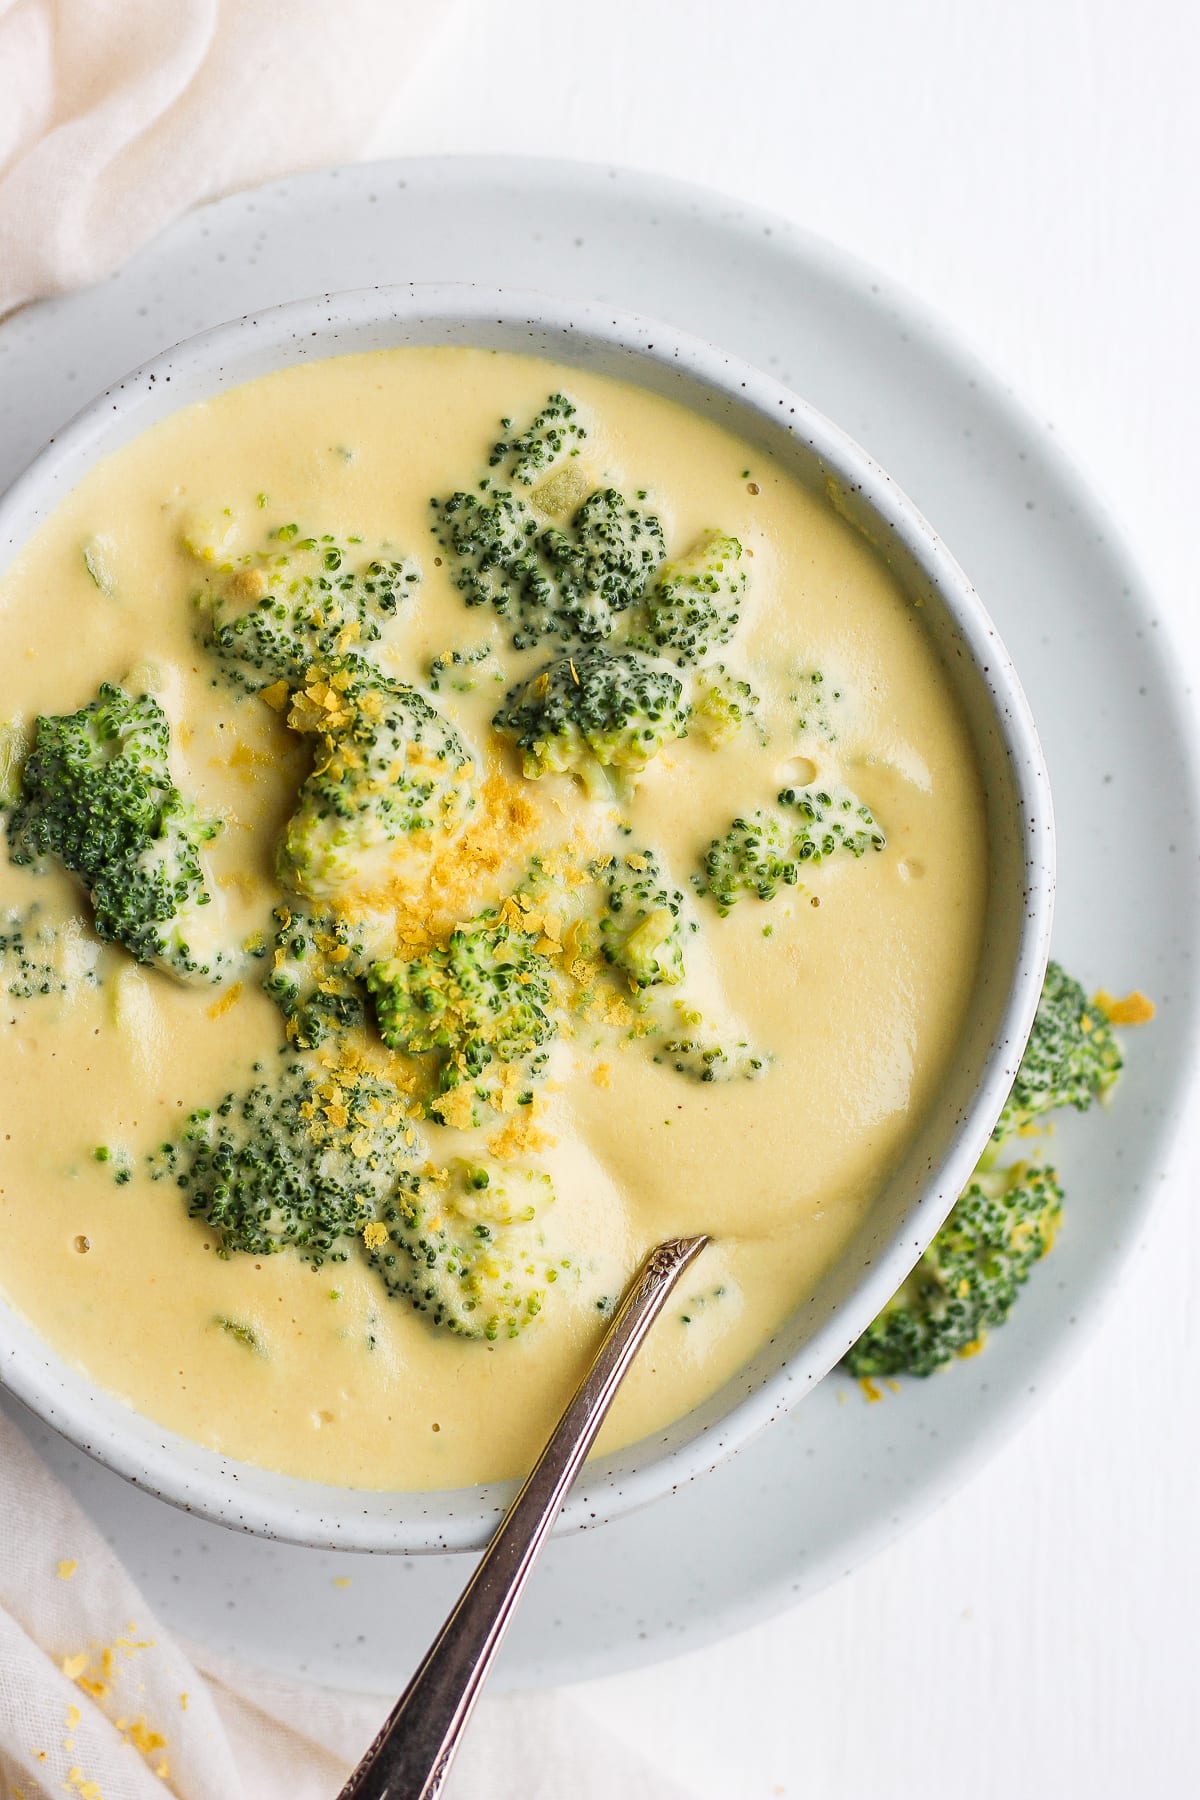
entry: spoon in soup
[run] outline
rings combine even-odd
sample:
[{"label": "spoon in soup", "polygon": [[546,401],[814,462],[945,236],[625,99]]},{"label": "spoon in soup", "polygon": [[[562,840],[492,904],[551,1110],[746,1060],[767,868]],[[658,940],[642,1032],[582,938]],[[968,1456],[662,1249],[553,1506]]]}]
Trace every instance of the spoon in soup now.
[{"label": "spoon in soup", "polygon": [[677,1281],[710,1241],[702,1235],[667,1241],[649,1254],[626,1292],[587,1371],[450,1615],[387,1721],[340,1796],[340,1800],[433,1800],[441,1793],[459,1743],[531,1573],[570,1488],[590,1450],[622,1380]]}]

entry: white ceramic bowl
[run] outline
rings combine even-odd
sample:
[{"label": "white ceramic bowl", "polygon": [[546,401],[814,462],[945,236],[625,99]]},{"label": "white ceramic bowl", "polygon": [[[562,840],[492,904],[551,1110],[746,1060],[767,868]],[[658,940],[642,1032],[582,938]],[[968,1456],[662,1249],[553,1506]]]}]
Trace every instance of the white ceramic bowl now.
[{"label": "white ceramic bowl", "polygon": [[[798,1402],[828,1372],[888,1299],[936,1231],[974,1167],[1007,1094],[1034,1015],[1048,953],[1053,893],[1053,833],[1049,785],[1037,735],[1013,666],[968,579],[915,508],[863,450],[793,393],[717,348],[637,317],[535,295],[462,286],[397,286],[315,298],[234,321],[186,341],[132,374],[89,406],[46,448],[0,503],[0,570],[92,465],[174,410],[281,367],[334,355],[407,345],[460,344],[531,353],[639,383],[720,422],[778,458],[803,484],[826,495],[872,544],[916,603],[969,719],[986,792],[990,862],[986,939],[969,1026],[943,1093],[845,1253],[756,1357],[704,1404],[660,1434],[587,1467],[565,1508],[560,1529],[597,1525],[703,1474]],[[51,1425],[129,1480],[186,1509],[249,1531],[314,1546],[410,1553],[481,1547],[513,1492],[510,1483],[441,1492],[380,1493],[305,1482],[219,1456],[137,1414],[67,1363],[0,1296],[0,1373],[8,1388]]]}]

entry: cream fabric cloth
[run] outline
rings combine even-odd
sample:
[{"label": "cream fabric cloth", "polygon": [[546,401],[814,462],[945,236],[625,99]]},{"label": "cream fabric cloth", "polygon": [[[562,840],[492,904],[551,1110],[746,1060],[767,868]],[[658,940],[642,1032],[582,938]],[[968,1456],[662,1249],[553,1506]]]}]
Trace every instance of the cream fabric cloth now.
[{"label": "cream fabric cloth", "polygon": [[342,161],[359,154],[384,107],[410,79],[427,43],[453,10],[447,0],[174,0],[0,0],[0,315],[26,300],[95,281],[111,271],[171,218],[197,202],[298,169]]},{"label": "cream fabric cloth", "polygon": [[[99,280],[183,209],[236,187],[355,156],[453,6],[419,0],[0,0],[0,315],[33,298]],[[0,1800],[57,1800],[64,1792],[92,1800],[150,1800],[166,1791],[188,1800],[331,1800],[387,1710],[380,1702],[286,1686],[173,1642],[89,1522],[8,1421],[0,1417]],[[451,1784],[450,1800],[687,1800],[681,1790],[626,1751],[566,1696],[534,1694],[483,1702]]]},{"label": "cream fabric cloth", "polygon": [[[165,1792],[186,1800],[332,1800],[389,1709],[387,1703],[281,1683],[180,1644],[165,1630],[94,1527],[9,1421],[0,1414],[0,1800],[160,1800]],[[612,1738],[569,1693],[528,1693],[482,1701],[448,1787],[447,1800],[685,1800],[685,1792]]]}]

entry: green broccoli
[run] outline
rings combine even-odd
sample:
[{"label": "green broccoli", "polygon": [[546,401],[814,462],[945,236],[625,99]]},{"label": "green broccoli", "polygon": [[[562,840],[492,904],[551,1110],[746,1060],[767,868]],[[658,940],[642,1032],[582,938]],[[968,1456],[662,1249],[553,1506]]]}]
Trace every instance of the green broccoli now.
[{"label": "green broccoli", "polygon": [[228,679],[254,693],[283,681],[289,688],[303,681],[309,669],[351,652],[365,658],[367,646],[377,642],[421,577],[413,564],[388,554],[370,555],[356,538],[342,544],[330,535],[302,535],[294,523],[273,531],[266,550],[214,568],[197,599],[207,640]]},{"label": "green broccoli", "polygon": [[313,735],[318,745],[314,767],[302,785],[298,808],[286,827],[278,858],[280,878],[295,891],[317,901],[364,892],[396,879],[418,887],[440,843],[457,830],[474,804],[474,765],[455,728],[412,687],[379,678],[351,658],[327,676],[314,673],[306,686],[293,694],[288,721],[293,728]]},{"label": "green broccoli", "polygon": [[318,1046],[331,1032],[351,1029],[363,1023],[364,1007],[357,980],[365,952],[360,933],[348,920],[332,915],[315,915],[281,905],[276,907],[272,966],[262,986],[284,1015],[288,1039],[302,1049]]},{"label": "green broccoli", "polygon": [[1082,1112],[1109,1092],[1123,1065],[1122,1053],[1105,1012],[1088,1002],[1083,988],[1053,960],[1048,965],[1034,1024],[1012,1089],[993,1134],[995,1145],[1030,1126],[1047,1112],[1068,1105]]},{"label": "green broccoli", "polygon": [[600,944],[604,957],[613,965],[623,970],[635,987],[644,988],[660,984],[677,985],[685,976],[684,943],[686,933],[698,931],[698,923],[688,915],[683,895],[665,880],[653,852],[627,853],[596,868],[606,887],[606,905],[600,923]]},{"label": "green broccoli", "polygon": [[518,1067],[519,1099],[528,1099],[528,1083],[545,1073],[549,1046],[558,1029],[551,1015],[551,964],[534,947],[532,940],[495,913],[486,913],[453,931],[444,947],[434,947],[410,961],[396,958],[376,963],[367,971],[366,984],[373,1001],[380,1033],[389,1048],[414,1056],[433,1055],[437,1060],[435,1095],[428,1107],[433,1115],[458,1122],[462,1107],[448,1104],[443,1097],[463,1086],[482,1102],[499,1099],[512,1079],[507,1070]]},{"label": "green broccoli", "polygon": [[18,1001],[38,997],[71,995],[83,988],[94,988],[100,985],[98,962],[101,948],[75,917],[54,925],[46,916],[40,902],[36,901],[26,908],[0,910],[0,993]]},{"label": "green broccoli", "polygon": [[707,1083],[759,1077],[766,1072],[771,1058],[734,1033],[736,1029],[728,1023],[722,1027],[714,1024],[688,999],[676,1000],[664,1019],[658,1035],[649,1041],[653,1060],[693,1079]]},{"label": "green broccoli", "polygon": [[838,740],[841,710],[844,699],[843,692],[826,679],[822,671],[814,669],[801,669],[796,676],[787,700],[795,707],[795,726],[800,737],[829,746]]},{"label": "green broccoli", "polygon": [[588,643],[611,636],[619,618],[641,599],[648,580],[661,563],[664,552],[662,528],[656,516],[628,504],[620,493],[612,488],[595,491],[585,499],[566,528],[547,527],[540,537],[541,551],[558,591],[556,614],[563,632]]},{"label": "green broccoli", "polygon": [[839,850],[845,850],[858,859],[870,849],[881,851],[886,847],[886,840],[871,812],[848,788],[839,786],[824,788],[785,788],[777,796],[779,805],[794,815],[790,855],[798,864],[811,863],[816,865]]},{"label": "green broccoli", "polygon": [[438,1326],[467,1337],[491,1341],[516,1337],[541,1313],[550,1288],[571,1270],[570,1263],[549,1258],[542,1243],[541,1218],[555,1197],[549,1177],[541,1172],[454,1161],[447,1168],[419,1175],[403,1173],[377,1216],[387,1236],[377,1243],[371,1227],[366,1236],[372,1262],[392,1296],[404,1298]]},{"label": "green broccoli", "polygon": [[744,726],[755,721],[760,699],[747,682],[732,675],[722,663],[697,671],[688,723],[688,736],[700,736],[713,750],[721,749],[732,740]]},{"label": "green broccoli", "polygon": [[642,771],[667,742],[684,734],[687,718],[680,681],[634,654],[617,655],[595,646],[572,657],[563,657],[511,691],[493,719],[494,729],[513,740],[522,753],[523,771],[530,780],[551,773],[569,773],[578,778],[593,798],[611,792],[604,771],[609,768],[624,774]]},{"label": "green broccoli", "polygon": [[170,725],[153,696],[134,697],[115,685],[103,684],[96,699],[72,715],[38,717],[33,746],[24,765],[20,797],[8,818],[9,850],[15,863],[28,865],[52,854],[83,882],[91,898],[96,932],[103,940],[121,942],[139,962],[152,964],[183,981],[222,980],[230,973],[230,958],[202,948],[202,909],[211,902],[199,853],[218,833],[220,822],[203,817],[172,783],[169,765]]},{"label": "green broccoli", "polygon": [[611,634],[619,615],[640,599],[648,577],[662,560],[662,528],[656,517],[628,504],[615,489],[598,490],[587,497],[565,525],[543,525],[529,503],[505,489],[495,490],[485,481],[478,495],[459,491],[444,501],[434,501],[434,534],[456,568],[455,583],[469,606],[489,605],[512,626],[512,642],[517,649],[531,648],[551,636],[592,642]]},{"label": "green broccoli", "polygon": [[727,534],[711,530],[684,556],[662,566],[629,635],[631,647],[672,658],[682,665],[700,662],[732,638],[738,626],[748,578],[740,566],[742,547],[738,540]]},{"label": "green broccoli", "polygon": [[578,420],[576,406],[560,391],[549,396],[543,408],[522,432],[513,432],[511,419],[501,419],[501,429],[506,435],[494,444],[489,455],[489,468],[501,470],[499,478],[531,488],[555,469],[565,457],[576,457],[588,433]]},{"label": "green broccoli", "polygon": [[861,1377],[907,1374],[925,1377],[957,1355],[976,1347],[985,1332],[1004,1323],[1035,1263],[1050,1249],[1061,1217],[1062,1193],[1054,1170],[1022,1161],[1002,1170],[978,1171],[905,1284],[843,1359],[850,1374]]},{"label": "green broccoli", "polygon": [[1048,965],[1034,1025],[1007,1102],[974,1176],[937,1238],[893,1300],[844,1359],[853,1375],[924,1374],[977,1343],[983,1331],[1004,1321],[1033,1263],[1050,1248],[1061,1211],[1062,1196],[1054,1170],[1022,1162],[1001,1171],[993,1167],[1001,1146],[1051,1111],[1068,1105],[1083,1112],[1108,1093],[1122,1068],[1122,1054],[1105,1012],[1087,1001],[1083,988],[1054,961]]},{"label": "green broccoli", "polygon": [[259,1081],[243,1092],[227,1094],[215,1107],[192,1112],[179,1142],[163,1144],[150,1160],[151,1178],[173,1180],[185,1197],[189,1216],[203,1219],[217,1235],[219,1253],[263,1256],[294,1247],[315,1268],[327,1261],[346,1261],[347,1243],[375,1213],[394,1185],[398,1163],[411,1155],[407,1105],[395,1086],[361,1067],[329,1070],[295,1061],[287,1065],[273,1082]]},{"label": "green broccoli", "polygon": [[468,650],[450,650],[430,660],[427,669],[427,684],[431,692],[438,693],[445,687],[456,693],[470,693],[484,682],[502,683],[504,676],[491,643],[485,641]]},{"label": "green broccoli", "polygon": [[511,420],[502,421],[504,436],[492,446],[488,473],[473,490],[431,500],[433,531],[451,566],[453,580],[469,606],[489,605],[510,624],[514,647],[525,650],[553,637],[591,643],[611,635],[621,615],[638,603],[665,554],[660,520],[610,487],[589,492],[586,472],[574,462],[587,435],[570,400],[555,393],[526,429],[514,432]]},{"label": "green broccoli", "polygon": [[742,896],[753,894],[762,901],[773,898],[781,886],[795,887],[799,880],[799,861],[794,851],[792,835],[777,818],[759,809],[752,816],[735,818],[725,835],[711,844],[704,857],[702,876],[692,877],[698,893],[711,895],[722,915],[727,914]]},{"label": "green broccoli", "polygon": [[490,491],[490,482],[483,482],[480,496],[458,490],[443,501],[431,500],[435,516],[433,533],[455,569],[453,578],[468,607],[491,605],[499,616],[513,623],[513,644],[518,648],[530,647],[556,631],[556,589],[541,556],[538,519],[527,503],[507,490]]}]

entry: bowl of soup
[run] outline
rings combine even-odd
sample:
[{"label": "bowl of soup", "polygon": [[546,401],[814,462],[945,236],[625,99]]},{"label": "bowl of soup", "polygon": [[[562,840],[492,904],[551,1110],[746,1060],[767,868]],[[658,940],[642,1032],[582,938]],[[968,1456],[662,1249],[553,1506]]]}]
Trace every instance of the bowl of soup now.
[{"label": "bowl of soup", "polygon": [[599,1523],[705,1472],[805,1395],[852,1345],[933,1237],[988,1141],[1032,1022],[1046,960],[1053,880],[1050,795],[1036,735],[1012,665],[969,582],[925,520],[865,452],[794,394],[714,347],[607,309],[464,287],[400,287],[318,298],[230,323],[162,355],[81,413],[0,503],[0,999],[0,1374],[35,1412],[137,1484],[222,1522],[308,1544],[411,1552],[480,1546],[572,1390],[633,1270],[656,1241],[702,1230],[712,1239],[648,1341],[563,1516],[566,1527]]}]

